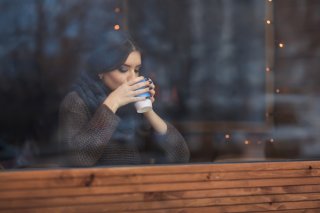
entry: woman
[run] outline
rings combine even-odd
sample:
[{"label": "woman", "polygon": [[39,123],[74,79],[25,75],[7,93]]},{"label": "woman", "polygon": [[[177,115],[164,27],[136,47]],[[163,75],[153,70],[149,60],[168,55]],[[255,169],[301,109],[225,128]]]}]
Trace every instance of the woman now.
[{"label": "woman", "polygon": [[149,92],[151,101],[155,103],[155,85],[151,80],[140,82],[145,78],[138,73],[141,67],[141,54],[129,37],[123,34],[118,33],[110,39],[108,43],[94,52],[88,60],[87,71],[76,84],[74,90],[67,95],[60,106],[60,135],[63,149],[69,155],[68,164],[75,166],[118,165],[156,163],[186,163],[189,159],[189,151],[183,138],[180,134],[172,125],[165,121],[153,110],[140,114],[138,114],[131,104],[146,98],[136,96],[142,93]]}]

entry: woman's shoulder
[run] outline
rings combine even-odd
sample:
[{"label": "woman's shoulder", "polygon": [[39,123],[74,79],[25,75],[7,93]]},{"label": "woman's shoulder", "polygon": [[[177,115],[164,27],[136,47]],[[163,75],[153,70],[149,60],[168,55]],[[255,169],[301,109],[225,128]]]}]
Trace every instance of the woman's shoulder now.
[{"label": "woman's shoulder", "polygon": [[62,101],[60,105],[60,109],[66,109],[71,110],[76,107],[85,106],[85,104],[81,97],[79,95],[76,91],[72,91],[67,94],[66,95]]}]

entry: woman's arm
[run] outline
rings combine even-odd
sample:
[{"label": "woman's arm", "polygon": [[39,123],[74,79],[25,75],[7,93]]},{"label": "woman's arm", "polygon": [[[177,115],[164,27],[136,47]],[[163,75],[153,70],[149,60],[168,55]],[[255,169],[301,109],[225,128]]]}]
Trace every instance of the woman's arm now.
[{"label": "woman's arm", "polygon": [[152,136],[153,142],[157,144],[162,150],[164,152],[165,158],[164,162],[155,162],[158,163],[187,163],[190,157],[190,153],[187,145],[183,137],[175,127],[169,123],[164,121],[163,119],[152,110],[151,111],[144,113],[145,118],[151,126],[154,131]]},{"label": "woman's arm", "polygon": [[167,130],[167,125],[163,119],[159,116],[152,110],[149,111],[144,113],[144,115],[149,122],[153,128],[158,134],[162,135],[166,134]]},{"label": "woman's arm", "polygon": [[[183,137],[175,127],[162,119],[159,115],[152,110],[145,113],[144,112],[144,116],[154,131],[153,137],[153,141],[162,149],[165,154],[165,161],[160,163],[187,163],[190,157],[190,153],[186,143]],[[155,86],[151,79],[149,79],[150,85],[150,90],[151,98],[150,98],[153,103],[155,102]]]},{"label": "woman's arm", "polygon": [[120,118],[113,113],[106,105],[100,105],[92,117],[91,117],[85,104],[81,98],[74,91],[65,98],[60,107],[60,117],[59,121],[60,137],[63,152],[68,156],[71,166],[93,166],[100,158],[119,122]]}]

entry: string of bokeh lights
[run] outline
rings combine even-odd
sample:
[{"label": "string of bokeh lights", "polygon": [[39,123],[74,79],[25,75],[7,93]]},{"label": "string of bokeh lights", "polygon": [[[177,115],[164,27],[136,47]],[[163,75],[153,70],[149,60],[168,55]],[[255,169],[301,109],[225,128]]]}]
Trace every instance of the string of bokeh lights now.
[{"label": "string of bokeh lights", "polygon": [[[272,26],[274,22],[275,21],[270,18],[272,17],[267,17],[265,21],[266,24]],[[226,142],[230,142],[232,138],[231,134],[229,133],[228,133],[224,135],[224,137]],[[119,19],[120,14],[122,11],[120,7],[115,7],[114,10],[118,17]],[[120,23],[115,23],[113,27],[113,29],[117,31],[121,29]],[[275,44],[280,48],[284,48],[285,46],[284,42],[276,42],[275,40]],[[268,64],[265,69],[266,72],[268,73],[272,72],[272,69]],[[267,6],[269,7],[273,7],[272,2],[273,4],[273,0],[265,0],[268,2]],[[243,143],[246,145],[248,145],[252,144],[252,141],[245,139]],[[281,91],[278,87],[276,90],[275,88],[275,93],[280,94]],[[272,138],[271,137],[268,141],[272,143],[273,143],[276,141]],[[257,143],[258,145],[262,143],[261,140],[258,140]],[[266,113],[266,117],[268,118],[269,117],[269,113]]]},{"label": "string of bokeh lights", "polygon": [[[273,27],[274,19],[273,21],[271,17],[266,17],[265,24],[266,22],[267,26]],[[285,45],[283,41],[275,41],[273,44],[280,48],[285,48]],[[232,137],[230,133],[226,133],[224,137],[226,142],[230,142]],[[273,6],[273,0],[266,0],[267,2],[267,6],[270,10]],[[271,66],[267,63],[267,65],[265,69],[266,72],[268,73],[272,72],[272,70]],[[246,139],[245,139],[243,143],[246,145],[252,144],[250,140]],[[278,88],[276,88],[275,91],[276,94],[280,94],[281,90]],[[273,143],[275,142],[274,138],[270,138],[268,141],[268,142]],[[266,113],[266,118],[268,119],[270,115],[268,114],[270,113]],[[261,140],[258,140],[257,143],[258,145],[262,143]],[[266,30],[268,30],[267,27]]]}]

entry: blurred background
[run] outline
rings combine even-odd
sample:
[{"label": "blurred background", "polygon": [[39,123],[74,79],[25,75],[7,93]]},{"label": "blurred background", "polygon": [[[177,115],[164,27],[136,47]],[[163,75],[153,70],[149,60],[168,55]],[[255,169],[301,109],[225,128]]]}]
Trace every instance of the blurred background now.
[{"label": "blurred background", "polygon": [[110,32],[119,30],[128,31],[143,51],[143,74],[152,78],[158,87],[156,110],[179,129],[187,141],[191,154],[190,163],[209,162],[229,162],[320,159],[320,101],[319,97],[320,39],[320,1],[314,0],[126,0],[0,0],[0,95],[1,99],[0,122],[0,164],[6,168],[20,168],[32,166],[32,162],[38,162],[44,159],[56,157],[58,113],[60,103],[84,68],[86,56],[91,48],[103,45],[102,38]]}]

